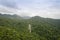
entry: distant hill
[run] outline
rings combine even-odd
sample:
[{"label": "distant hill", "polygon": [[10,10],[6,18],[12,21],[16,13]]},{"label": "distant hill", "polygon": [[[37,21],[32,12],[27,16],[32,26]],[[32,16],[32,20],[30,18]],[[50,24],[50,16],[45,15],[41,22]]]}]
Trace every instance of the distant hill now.
[{"label": "distant hill", "polygon": [[0,17],[3,17],[13,19],[23,19],[21,17],[15,14],[14,15],[6,14],[0,14]]},{"label": "distant hill", "polygon": [[[60,40],[60,19],[57,19],[45,18],[39,16],[29,17],[27,16],[23,17],[16,15],[2,14],[0,14],[0,26],[1,28],[2,26],[2,30],[6,30],[4,29],[3,28],[15,29],[15,31],[17,31],[20,35],[21,36],[20,39],[23,40]],[[29,32],[28,27],[29,23],[31,26],[31,33]],[[9,35],[8,38],[11,38],[9,36],[11,35]],[[0,33],[2,32],[1,30]],[[10,32],[9,31],[9,33],[10,33]],[[2,36],[1,37],[2,39]],[[4,39],[4,38],[3,37],[3,39]]]},{"label": "distant hill", "polygon": [[21,17],[24,19],[30,19],[32,17],[26,16]]}]

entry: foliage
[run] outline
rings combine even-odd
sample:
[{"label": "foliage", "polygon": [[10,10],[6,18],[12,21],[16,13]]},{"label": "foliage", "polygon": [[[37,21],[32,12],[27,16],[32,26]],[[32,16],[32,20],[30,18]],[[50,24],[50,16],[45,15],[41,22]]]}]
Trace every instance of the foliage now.
[{"label": "foliage", "polygon": [[[29,19],[23,19],[23,18],[16,15],[4,15],[0,14],[0,40],[60,40],[60,24],[59,26],[60,22],[60,19],[56,19],[44,18],[37,16],[33,17]],[[31,24],[32,28],[32,32],[30,33],[28,29],[28,25]]]}]

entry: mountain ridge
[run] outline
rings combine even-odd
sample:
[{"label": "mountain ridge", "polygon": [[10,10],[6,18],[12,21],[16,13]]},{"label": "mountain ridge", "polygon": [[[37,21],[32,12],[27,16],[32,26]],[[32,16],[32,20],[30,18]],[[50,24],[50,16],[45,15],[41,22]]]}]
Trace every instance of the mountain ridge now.
[{"label": "mountain ridge", "polygon": [[[19,34],[20,32],[21,39],[23,40],[59,40],[60,36],[59,37],[60,33],[60,19],[50,19],[49,17],[49,19],[37,16],[29,18],[30,19],[24,19],[25,17],[24,18],[15,14],[15,15],[1,14],[0,15],[0,27],[12,29],[15,29]],[[29,23],[31,26],[31,33],[29,32],[28,27]],[[3,28],[2,30],[4,30]],[[9,33],[10,33],[10,32],[9,31]],[[3,39],[4,39],[4,38],[3,37]],[[29,39],[27,39],[27,38],[28,38]]]}]

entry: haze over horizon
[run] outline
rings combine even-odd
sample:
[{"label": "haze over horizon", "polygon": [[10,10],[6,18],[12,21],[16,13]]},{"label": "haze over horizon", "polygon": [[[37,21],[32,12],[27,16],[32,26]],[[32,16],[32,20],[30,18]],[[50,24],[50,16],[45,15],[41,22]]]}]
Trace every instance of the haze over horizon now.
[{"label": "haze over horizon", "polygon": [[38,16],[51,18],[60,19],[60,0],[0,0],[0,12],[4,14],[16,14],[22,16]]}]

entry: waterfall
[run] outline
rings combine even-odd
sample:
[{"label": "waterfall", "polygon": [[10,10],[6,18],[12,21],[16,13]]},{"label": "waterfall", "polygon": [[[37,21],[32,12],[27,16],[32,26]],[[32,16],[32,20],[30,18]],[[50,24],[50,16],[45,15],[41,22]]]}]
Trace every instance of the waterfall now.
[{"label": "waterfall", "polygon": [[28,29],[31,34],[31,24],[29,24]]}]

